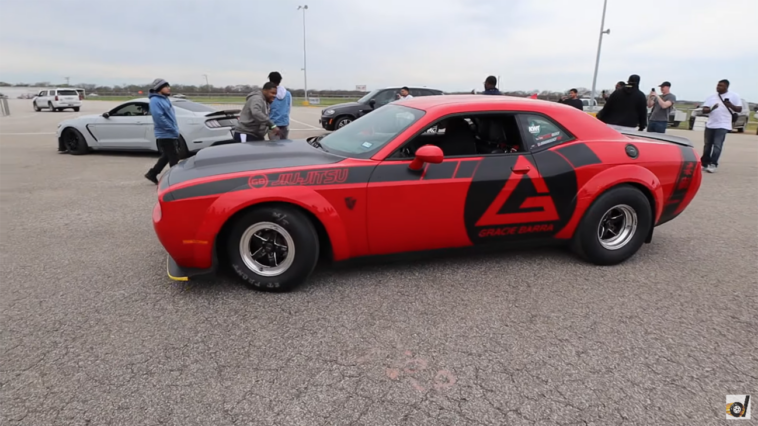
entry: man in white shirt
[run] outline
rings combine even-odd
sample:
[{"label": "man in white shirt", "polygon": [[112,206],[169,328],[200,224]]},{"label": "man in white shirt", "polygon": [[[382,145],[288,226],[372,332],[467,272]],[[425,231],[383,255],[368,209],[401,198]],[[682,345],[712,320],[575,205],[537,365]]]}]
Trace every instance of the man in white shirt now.
[{"label": "man in white shirt", "polygon": [[395,101],[400,101],[413,98],[408,87],[404,87],[400,89],[400,91],[399,98]]},{"label": "man in white shirt", "polygon": [[709,114],[708,120],[706,124],[704,150],[701,159],[701,163],[704,171],[711,173],[715,173],[717,169],[719,159],[727,133],[732,129],[733,120],[732,115],[742,111],[742,103],[738,94],[729,91],[730,82],[725,79],[718,82],[717,87],[717,93],[707,98],[703,104],[703,113]]}]

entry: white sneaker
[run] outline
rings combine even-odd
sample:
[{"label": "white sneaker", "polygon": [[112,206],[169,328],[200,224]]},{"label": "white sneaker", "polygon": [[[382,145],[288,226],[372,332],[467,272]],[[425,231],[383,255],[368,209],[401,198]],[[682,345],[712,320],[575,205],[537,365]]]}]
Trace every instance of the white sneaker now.
[{"label": "white sneaker", "polygon": [[710,173],[715,173],[717,169],[717,166],[710,164],[706,169],[707,172]]}]

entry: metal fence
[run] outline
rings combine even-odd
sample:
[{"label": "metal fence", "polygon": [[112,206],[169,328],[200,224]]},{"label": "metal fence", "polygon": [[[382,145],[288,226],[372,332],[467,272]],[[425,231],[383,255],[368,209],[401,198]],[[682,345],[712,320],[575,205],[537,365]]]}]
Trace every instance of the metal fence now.
[{"label": "metal fence", "polygon": [[8,98],[7,96],[4,96],[0,97],[0,115],[3,116],[9,116],[10,114],[10,110],[8,102]]}]

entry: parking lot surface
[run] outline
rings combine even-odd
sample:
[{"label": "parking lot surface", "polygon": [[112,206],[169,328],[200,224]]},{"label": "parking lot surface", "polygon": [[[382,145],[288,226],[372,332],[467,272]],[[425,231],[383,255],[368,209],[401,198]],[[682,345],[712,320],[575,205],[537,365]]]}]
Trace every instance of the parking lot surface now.
[{"label": "parking lot surface", "polygon": [[[11,101],[12,116],[0,118],[0,232],[2,297],[0,301],[0,424],[7,425],[502,425],[722,424],[726,394],[758,394],[758,321],[756,317],[758,257],[758,136],[729,134],[718,174],[705,174],[699,195],[680,217],[656,230],[653,241],[629,261],[616,267],[594,267],[559,249],[543,249],[348,268],[319,268],[308,284],[289,294],[266,294],[248,290],[233,279],[221,277],[215,282],[175,283],[166,278],[166,256],[152,229],[151,214],[156,188],[142,176],[158,157],[150,154],[58,155],[53,132],[61,118],[106,111],[114,103],[86,101],[81,112],[32,112],[29,102]],[[317,134],[319,108],[293,108],[292,138]],[[676,131],[694,141],[701,149],[702,132]],[[396,232],[414,232],[398,222]]]}]

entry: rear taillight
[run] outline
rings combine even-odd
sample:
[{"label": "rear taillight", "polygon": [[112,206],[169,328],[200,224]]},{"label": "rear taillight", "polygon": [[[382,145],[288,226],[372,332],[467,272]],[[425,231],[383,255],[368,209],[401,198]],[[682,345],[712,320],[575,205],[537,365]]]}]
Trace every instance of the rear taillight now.
[{"label": "rear taillight", "polygon": [[58,102],[59,98],[56,94],[55,99],[56,102],[57,100]]},{"label": "rear taillight", "polygon": [[222,128],[233,127],[238,124],[238,117],[226,117],[228,118],[212,119],[205,122],[207,127],[212,128]]},{"label": "rear taillight", "polygon": [[83,100],[83,95],[81,94],[79,94],[79,100]]}]

